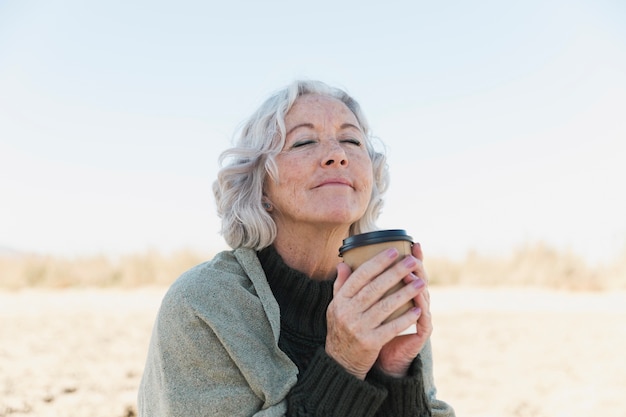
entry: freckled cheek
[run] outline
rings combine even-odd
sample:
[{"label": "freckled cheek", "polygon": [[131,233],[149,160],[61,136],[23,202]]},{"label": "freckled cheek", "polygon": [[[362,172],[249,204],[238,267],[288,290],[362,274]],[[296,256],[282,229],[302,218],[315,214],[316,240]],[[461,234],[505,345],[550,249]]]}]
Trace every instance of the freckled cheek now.
[{"label": "freckled cheek", "polygon": [[304,188],[304,181],[311,176],[305,171],[306,165],[301,164],[303,163],[294,162],[282,165],[280,168],[279,177],[279,182],[278,186],[284,189],[285,193],[289,195],[293,198]]},{"label": "freckled cheek", "polygon": [[296,181],[299,179],[303,179],[304,176],[308,175],[306,173],[308,166],[304,161],[300,162],[294,162],[284,165],[281,169],[281,176],[288,178],[290,182]]},{"label": "freckled cheek", "polygon": [[355,160],[355,165],[358,165],[358,171],[359,175],[358,188],[362,190],[371,190],[373,186],[374,179],[373,178],[373,170],[371,162],[368,158],[363,158],[360,160]]}]

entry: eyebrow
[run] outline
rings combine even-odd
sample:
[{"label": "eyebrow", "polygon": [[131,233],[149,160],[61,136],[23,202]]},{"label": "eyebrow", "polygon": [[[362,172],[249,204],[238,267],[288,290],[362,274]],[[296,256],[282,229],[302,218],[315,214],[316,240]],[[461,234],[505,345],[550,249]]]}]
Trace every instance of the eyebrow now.
[{"label": "eyebrow", "polygon": [[[287,130],[286,136],[287,136],[297,129],[300,128],[306,128],[315,129],[315,126],[311,123],[302,123],[292,127],[288,132]],[[345,123],[340,126],[340,129],[344,129],[353,128],[360,131],[362,130],[357,126],[351,123]]]},{"label": "eyebrow", "polygon": [[312,129],[314,129],[314,125],[311,123],[303,123],[295,126],[288,131],[287,130],[286,136],[290,135],[292,132],[299,128],[303,128],[304,127]]}]

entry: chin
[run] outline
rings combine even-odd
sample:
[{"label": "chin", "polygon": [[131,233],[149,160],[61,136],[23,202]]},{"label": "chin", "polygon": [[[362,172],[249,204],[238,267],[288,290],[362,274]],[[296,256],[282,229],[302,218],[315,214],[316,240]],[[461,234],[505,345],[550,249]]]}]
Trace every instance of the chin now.
[{"label": "chin", "polygon": [[322,215],[321,221],[324,223],[342,224],[350,226],[357,221],[363,216],[363,212],[350,211],[346,211],[345,207],[342,209],[325,211]]},{"label": "chin", "polygon": [[353,199],[335,197],[328,199],[318,199],[315,205],[315,210],[321,222],[328,223],[346,224],[350,225],[359,220],[365,213],[367,209],[367,205],[369,201],[363,203],[363,204]]}]

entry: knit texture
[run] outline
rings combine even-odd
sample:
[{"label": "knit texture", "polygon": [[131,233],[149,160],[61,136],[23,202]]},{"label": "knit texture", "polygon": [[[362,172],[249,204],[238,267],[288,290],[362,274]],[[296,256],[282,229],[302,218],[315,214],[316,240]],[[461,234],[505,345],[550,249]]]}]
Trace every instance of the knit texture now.
[{"label": "knit texture", "polygon": [[428,399],[425,392],[423,380],[421,357],[418,355],[411,365],[407,378],[395,378],[387,375],[374,367],[369,373],[366,380],[374,384],[386,387],[388,391],[388,396],[380,408],[377,416],[403,416],[410,415],[416,417],[429,417],[432,415],[428,403]]},{"label": "knit texture", "polygon": [[[271,288],[256,251],[244,248],[219,253],[210,261],[199,265],[184,273],[169,289],[163,300],[157,316],[138,393],[138,415],[142,417],[172,416],[201,417],[223,417],[246,416],[261,417],[318,416],[338,416],[346,410],[345,416],[403,416],[407,414],[384,411],[389,403],[397,404],[399,391],[410,394],[411,389],[401,387],[414,377],[395,379],[372,371],[364,382],[352,377],[324,352],[323,343],[314,351],[307,364],[299,360],[302,373],[288,354],[279,347],[279,339],[289,332],[281,330],[281,309]],[[429,340],[420,353],[422,364],[422,378],[433,417],[455,417],[454,410],[446,403],[437,398],[433,377],[432,349]],[[283,346],[292,344],[283,339]],[[318,306],[323,312],[326,306]]]},{"label": "knit texture", "polygon": [[305,275],[288,267],[271,245],[259,252],[258,256],[281,312],[279,346],[297,366],[299,370],[298,382],[288,395],[288,416],[341,416],[380,417],[395,416],[426,417],[430,415],[424,390],[420,357],[413,362],[408,376],[404,378],[393,378],[374,368],[363,382],[350,374],[325,353],[324,347],[327,332],[326,310],[333,297],[333,281],[313,281]]}]

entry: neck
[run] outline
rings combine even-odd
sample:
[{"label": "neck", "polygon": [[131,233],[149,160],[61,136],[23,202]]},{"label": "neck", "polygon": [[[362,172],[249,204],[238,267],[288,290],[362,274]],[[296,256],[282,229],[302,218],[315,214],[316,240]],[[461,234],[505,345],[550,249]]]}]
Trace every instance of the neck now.
[{"label": "neck", "polygon": [[273,245],[288,266],[305,274],[313,280],[328,280],[336,278],[336,265],[342,261],[337,252],[343,241],[348,235],[348,228],[332,229],[326,230],[314,227],[307,230],[300,229],[295,233],[290,233],[279,227],[279,231]]}]

